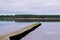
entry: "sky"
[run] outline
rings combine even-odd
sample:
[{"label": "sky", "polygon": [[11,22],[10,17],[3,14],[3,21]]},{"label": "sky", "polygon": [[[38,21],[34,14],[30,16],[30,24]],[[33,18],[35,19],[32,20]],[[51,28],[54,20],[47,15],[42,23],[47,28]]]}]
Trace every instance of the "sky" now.
[{"label": "sky", "polygon": [[0,0],[0,15],[5,14],[5,15],[10,14],[14,14],[12,15],[17,14],[30,14],[43,15],[60,15],[60,0]]}]

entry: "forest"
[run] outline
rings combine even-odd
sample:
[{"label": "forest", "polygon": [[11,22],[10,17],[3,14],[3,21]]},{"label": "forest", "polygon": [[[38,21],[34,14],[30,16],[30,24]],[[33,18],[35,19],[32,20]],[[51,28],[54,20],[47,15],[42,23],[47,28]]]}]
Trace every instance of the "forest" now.
[{"label": "forest", "polygon": [[60,15],[25,15],[20,14],[16,15],[0,15],[0,18],[60,18]]}]

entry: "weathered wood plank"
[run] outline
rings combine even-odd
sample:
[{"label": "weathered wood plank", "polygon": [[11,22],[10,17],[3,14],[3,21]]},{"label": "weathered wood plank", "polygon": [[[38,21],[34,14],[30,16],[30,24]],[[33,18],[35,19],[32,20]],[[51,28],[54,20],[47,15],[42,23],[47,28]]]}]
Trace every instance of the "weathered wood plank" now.
[{"label": "weathered wood plank", "polygon": [[[27,26],[23,28],[10,33],[8,33],[4,35],[0,35],[0,40],[10,40],[11,39],[11,40],[17,40],[17,39],[20,39],[32,31],[35,30],[37,27],[41,25],[41,23],[38,22],[31,25],[30,26]],[[12,38],[15,38],[15,39],[12,39]],[[16,37],[16,36],[18,36]],[[18,37],[18,38],[17,38]]]}]

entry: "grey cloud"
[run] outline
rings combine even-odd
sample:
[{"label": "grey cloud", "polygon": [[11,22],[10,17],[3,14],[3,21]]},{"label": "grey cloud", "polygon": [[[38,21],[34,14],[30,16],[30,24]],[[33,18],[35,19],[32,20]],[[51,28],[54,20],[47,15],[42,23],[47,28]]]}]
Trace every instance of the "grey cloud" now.
[{"label": "grey cloud", "polygon": [[20,12],[24,12],[22,13],[26,12],[28,13],[32,13],[35,14],[33,13],[37,14],[35,13],[40,14],[38,13],[43,14],[57,14],[58,13],[59,15],[60,11],[59,12],[60,8],[60,0],[0,0],[0,10],[5,10],[8,11],[6,10],[11,11],[15,12],[13,11]]}]

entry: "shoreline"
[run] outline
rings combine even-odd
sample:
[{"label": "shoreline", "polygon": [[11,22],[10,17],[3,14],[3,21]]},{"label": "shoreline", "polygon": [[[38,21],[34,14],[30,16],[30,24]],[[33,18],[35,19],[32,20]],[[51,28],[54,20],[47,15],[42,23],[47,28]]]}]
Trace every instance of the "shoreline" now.
[{"label": "shoreline", "polygon": [[60,21],[60,18],[1,18],[0,21]]}]

